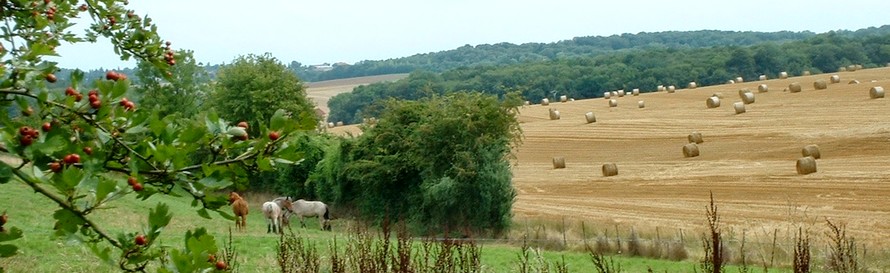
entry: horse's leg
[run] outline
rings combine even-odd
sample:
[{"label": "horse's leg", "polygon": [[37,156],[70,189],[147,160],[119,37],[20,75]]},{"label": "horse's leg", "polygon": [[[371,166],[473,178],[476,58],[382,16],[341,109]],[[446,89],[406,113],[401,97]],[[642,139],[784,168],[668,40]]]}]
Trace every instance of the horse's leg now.
[{"label": "horse's leg", "polygon": [[301,215],[300,217],[301,227],[302,228],[306,228],[306,223],[305,225],[304,219],[305,217]]}]

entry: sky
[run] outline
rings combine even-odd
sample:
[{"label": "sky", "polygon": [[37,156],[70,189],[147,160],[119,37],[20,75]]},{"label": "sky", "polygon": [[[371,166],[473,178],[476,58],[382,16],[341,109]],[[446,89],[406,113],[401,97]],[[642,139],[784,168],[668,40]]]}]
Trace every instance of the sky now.
[{"label": "sky", "polygon": [[[720,1],[690,0],[656,1],[622,0],[605,2],[589,0],[510,1],[498,0],[382,0],[376,1],[354,0],[274,0],[252,1],[212,0],[130,0],[129,8],[153,19],[162,38],[172,41],[173,48],[194,50],[197,61],[212,64],[229,63],[239,55],[270,53],[285,64],[295,60],[305,65],[340,62],[353,63],[364,60],[383,60],[452,49],[465,45],[491,44],[505,42],[517,44],[532,42],[547,43],[585,36],[607,36],[626,33],[702,30],[759,31],[809,31],[821,33],[833,30],[853,30],[890,24],[887,13],[890,8],[890,0],[811,1],[795,0],[773,1]],[[136,63],[120,61],[106,39],[93,44],[64,45],[57,49],[62,57],[54,59],[60,67],[86,69],[132,67]],[[78,24],[79,28],[86,28],[87,24]]]}]

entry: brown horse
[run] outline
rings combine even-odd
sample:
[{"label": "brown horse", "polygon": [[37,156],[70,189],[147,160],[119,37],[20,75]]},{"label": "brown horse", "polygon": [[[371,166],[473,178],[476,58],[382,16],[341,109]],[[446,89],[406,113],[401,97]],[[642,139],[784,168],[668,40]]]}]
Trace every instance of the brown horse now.
[{"label": "brown horse", "polygon": [[246,227],[246,223],[247,215],[249,211],[248,207],[248,203],[239,195],[235,192],[231,192],[229,196],[229,201],[231,205],[236,218],[236,228],[241,231],[245,231]]}]

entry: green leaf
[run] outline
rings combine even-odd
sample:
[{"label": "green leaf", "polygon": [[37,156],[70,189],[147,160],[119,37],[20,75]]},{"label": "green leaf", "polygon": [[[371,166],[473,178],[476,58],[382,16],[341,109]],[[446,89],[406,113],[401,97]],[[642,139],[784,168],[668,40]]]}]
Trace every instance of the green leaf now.
[{"label": "green leaf", "polygon": [[97,244],[90,244],[90,248],[93,253],[101,260],[110,265],[115,265],[115,261],[111,258],[111,251],[110,247],[101,247]]},{"label": "green leaf", "polygon": [[79,227],[83,225],[84,223],[79,217],[70,211],[63,209],[59,209],[53,214],[53,218],[57,220],[54,227],[56,230],[56,235],[61,236],[76,233]]},{"label": "green leaf", "polygon": [[12,241],[23,237],[23,231],[20,229],[15,227],[11,227],[7,232],[0,233],[0,242]]},{"label": "green leaf", "polygon": [[108,179],[100,178],[97,186],[96,187],[96,202],[102,202],[108,195],[108,194],[114,191],[117,185],[115,181]]},{"label": "green leaf", "polygon": [[126,131],[127,134],[139,134],[148,131],[148,130],[149,129],[142,125],[138,125],[140,126],[135,126],[128,129]]},{"label": "green leaf", "polygon": [[192,143],[196,142],[202,138],[207,134],[203,128],[195,126],[191,126],[186,128],[180,135],[180,141],[184,143]]},{"label": "green leaf", "polygon": [[0,184],[4,184],[10,181],[10,180],[13,176],[13,174],[12,167],[4,163],[0,163]]},{"label": "green leaf", "polygon": [[197,211],[198,215],[202,217],[203,218],[208,219],[212,219],[208,213],[208,211],[204,208],[202,208]]},{"label": "green leaf", "polygon": [[158,203],[155,209],[151,209],[149,216],[149,224],[153,232],[157,232],[163,227],[167,226],[172,218],[172,216],[169,212],[169,207],[164,203]]},{"label": "green leaf", "polygon": [[269,171],[273,169],[270,159],[267,157],[261,157],[263,158],[259,158],[255,161],[257,166],[260,171]]},{"label": "green leaf", "polygon": [[14,245],[8,245],[0,244],[0,258],[5,258],[13,256],[17,254],[18,247]]},{"label": "green leaf", "polygon": [[79,69],[74,69],[76,70],[72,71],[70,75],[71,85],[77,87],[84,77],[84,72]]},{"label": "green leaf", "polygon": [[152,133],[156,136],[161,136],[164,131],[165,131],[167,124],[163,121],[156,117],[152,117],[149,123],[149,126]]},{"label": "green leaf", "polygon": [[231,185],[233,183],[227,179],[220,179],[214,176],[207,176],[198,181],[198,183],[202,185],[206,188],[213,189],[220,189],[225,188]]},{"label": "green leaf", "polygon": [[226,219],[234,221],[236,219],[233,215],[228,213],[224,211],[221,211],[217,210],[216,212],[221,216]]},{"label": "green leaf", "polygon": [[280,130],[285,126],[286,120],[286,111],[282,109],[278,109],[273,115],[270,122],[270,129],[273,130]]}]

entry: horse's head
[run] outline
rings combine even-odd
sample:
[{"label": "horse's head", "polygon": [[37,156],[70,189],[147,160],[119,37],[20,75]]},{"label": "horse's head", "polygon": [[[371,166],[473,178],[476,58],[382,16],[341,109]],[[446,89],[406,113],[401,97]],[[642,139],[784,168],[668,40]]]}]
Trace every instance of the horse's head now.
[{"label": "horse's head", "polygon": [[229,203],[231,204],[235,202],[236,200],[241,199],[240,195],[239,195],[235,192],[230,192],[229,197]]}]

